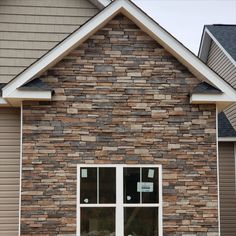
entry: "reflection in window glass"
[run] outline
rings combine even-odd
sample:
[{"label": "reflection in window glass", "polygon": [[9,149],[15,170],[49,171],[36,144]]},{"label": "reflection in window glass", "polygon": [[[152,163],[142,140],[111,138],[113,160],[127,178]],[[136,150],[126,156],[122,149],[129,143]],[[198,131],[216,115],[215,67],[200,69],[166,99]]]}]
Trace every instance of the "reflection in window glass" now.
[{"label": "reflection in window glass", "polygon": [[158,236],[158,208],[152,207],[125,207],[124,210],[124,229],[125,233],[124,236]]},{"label": "reflection in window glass", "polygon": [[115,236],[115,208],[104,208],[98,207],[92,208],[94,207],[89,207],[87,208],[81,208],[81,236]]},{"label": "reflection in window glass", "polygon": [[140,194],[137,190],[137,185],[139,181],[140,183],[140,168],[124,168],[124,202],[127,203],[140,203]]},{"label": "reflection in window glass", "polygon": [[80,186],[80,201],[82,204],[86,204],[97,203],[97,168],[81,168],[81,172],[80,175],[81,179]]},{"label": "reflection in window glass", "polygon": [[115,203],[116,201],[116,173],[115,168],[99,168],[99,203]]},{"label": "reflection in window glass", "polygon": [[158,203],[159,199],[158,198],[158,169],[156,168],[142,168],[142,182],[145,183],[149,184],[150,188],[148,189],[147,187],[146,193],[144,190],[142,193],[142,203]]}]

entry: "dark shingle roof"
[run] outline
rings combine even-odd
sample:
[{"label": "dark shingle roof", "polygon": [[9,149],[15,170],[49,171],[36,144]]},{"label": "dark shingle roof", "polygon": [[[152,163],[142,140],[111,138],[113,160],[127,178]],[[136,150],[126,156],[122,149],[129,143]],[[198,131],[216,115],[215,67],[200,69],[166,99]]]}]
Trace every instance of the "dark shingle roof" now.
[{"label": "dark shingle roof", "polygon": [[214,36],[217,40],[231,56],[236,62],[236,25],[206,25],[206,27]]},{"label": "dark shingle roof", "polygon": [[31,81],[19,88],[19,89],[24,90],[38,90],[42,91],[43,90],[47,90],[45,91],[51,90],[51,87],[50,87],[39,79],[40,78],[37,78]]},{"label": "dark shingle roof", "polygon": [[0,83],[0,98],[2,95],[2,88],[7,84],[3,83]]},{"label": "dark shingle roof", "polygon": [[222,112],[218,114],[218,136],[221,137],[236,137],[236,132],[230,122],[226,116],[224,112]]},{"label": "dark shingle roof", "polygon": [[222,92],[222,91],[205,82],[203,82],[199,84],[192,90],[192,93],[203,94],[221,94]]}]

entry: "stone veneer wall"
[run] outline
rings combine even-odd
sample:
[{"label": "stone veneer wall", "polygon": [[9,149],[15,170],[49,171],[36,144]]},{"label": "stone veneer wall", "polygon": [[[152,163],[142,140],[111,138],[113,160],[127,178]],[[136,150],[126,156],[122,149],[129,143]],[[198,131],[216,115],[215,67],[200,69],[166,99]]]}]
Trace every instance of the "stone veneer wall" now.
[{"label": "stone veneer wall", "polygon": [[76,164],[81,163],[148,163],[163,164],[163,197],[164,205],[163,218],[164,236],[214,236],[218,235],[217,210],[217,170],[215,128],[215,105],[192,105],[188,103],[190,90],[200,82],[183,66],[165,50],[125,17],[119,15],[40,78],[55,90],[52,102],[28,102],[23,105],[23,154],[21,235],[75,235],[76,227]]}]

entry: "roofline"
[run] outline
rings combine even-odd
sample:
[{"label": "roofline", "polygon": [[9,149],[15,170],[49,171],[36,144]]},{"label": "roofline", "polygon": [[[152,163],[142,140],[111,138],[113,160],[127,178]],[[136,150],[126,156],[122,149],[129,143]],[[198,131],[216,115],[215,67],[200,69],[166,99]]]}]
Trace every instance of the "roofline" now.
[{"label": "roofline", "polygon": [[39,75],[54,65],[63,58],[71,51],[77,47],[87,39],[99,29],[109,22],[109,20],[119,13],[123,14],[129,18],[141,28],[146,33],[160,44],[183,64],[198,78],[211,84],[224,92],[231,101],[236,101],[236,91],[219,76],[183,45],[138,7],[133,3],[128,0],[116,0],[108,5],[107,7],[83,25],[63,41],[28,68],[5,86],[3,88],[3,97],[8,99],[15,90]]},{"label": "roofline", "polygon": [[207,26],[204,26],[203,32],[198,55],[200,59],[204,62],[208,61],[207,60],[211,45],[211,44],[212,39],[223,52],[232,63],[235,67],[236,66],[236,62],[233,58],[224,48],[211,32],[207,28]]},{"label": "roofline", "polygon": [[102,9],[111,3],[111,0],[89,0],[89,1],[100,9]]}]

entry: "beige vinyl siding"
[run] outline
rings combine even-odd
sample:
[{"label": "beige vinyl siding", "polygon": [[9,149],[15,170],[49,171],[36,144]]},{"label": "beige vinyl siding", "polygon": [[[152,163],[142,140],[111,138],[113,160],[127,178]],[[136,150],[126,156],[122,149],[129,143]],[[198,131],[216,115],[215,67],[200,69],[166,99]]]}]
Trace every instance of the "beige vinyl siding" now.
[{"label": "beige vinyl siding", "polygon": [[1,108],[0,111],[0,236],[18,236],[19,208],[19,195],[20,173],[19,175],[20,167],[20,113],[19,109],[9,109]]},{"label": "beige vinyl siding", "polygon": [[236,89],[236,68],[230,60],[219,47],[214,41],[212,41],[208,57],[207,64],[207,65],[215,71],[228,82]]},{"label": "beige vinyl siding", "polygon": [[220,188],[220,204],[221,226],[221,236],[236,236],[236,204],[235,171],[235,160],[234,147],[234,143],[219,143],[219,154]]},{"label": "beige vinyl siding", "polygon": [[87,0],[35,0],[10,0],[6,1],[0,1],[0,83],[6,83],[39,58],[58,43],[75,30],[82,24],[98,12],[97,8]]},{"label": "beige vinyl siding", "polygon": [[[212,41],[211,44],[210,50],[208,56],[207,65],[211,68],[216,72],[229,83],[236,89],[236,68],[226,55],[214,41]],[[224,111],[227,117],[231,123],[235,130],[236,128],[236,105],[232,105]]]}]

